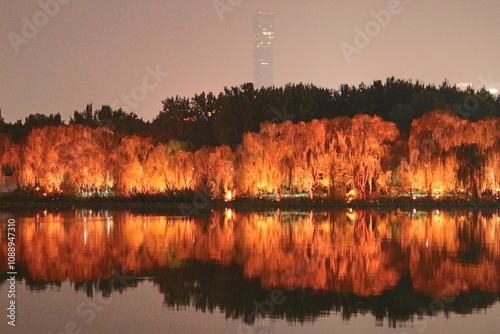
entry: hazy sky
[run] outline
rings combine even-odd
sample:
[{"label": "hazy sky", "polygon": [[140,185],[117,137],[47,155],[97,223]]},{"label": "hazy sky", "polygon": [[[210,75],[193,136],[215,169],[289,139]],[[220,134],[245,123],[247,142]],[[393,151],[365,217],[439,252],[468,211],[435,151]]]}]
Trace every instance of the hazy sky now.
[{"label": "hazy sky", "polygon": [[[342,83],[358,85],[362,81],[367,83],[390,76],[439,84],[446,78],[452,83],[470,82],[477,86],[500,86],[500,69],[499,0],[270,0],[154,0],[134,1],[114,0],[5,0],[0,3],[0,105],[4,118],[10,122],[26,117],[30,113],[61,113],[66,120],[74,110],[83,110],[87,103],[93,103],[95,108],[113,103],[137,114],[147,120],[152,119],[162,107],[161,102],[164,98],[177,95],[188,96],[205,91],[220,92],[224,86],[239,85],[253,80],[251,13],[262,11],[275,11],[274,79],[276,85],[302,82],[335,89]],[[373,11],[391,13],[376,20]],[[368,31],[367,38],[359,37],[359,31]],[[41,3],[53,3],[48,9],[42,9]],[[125,95],[134,95],[127,100],[121,97]]]}]

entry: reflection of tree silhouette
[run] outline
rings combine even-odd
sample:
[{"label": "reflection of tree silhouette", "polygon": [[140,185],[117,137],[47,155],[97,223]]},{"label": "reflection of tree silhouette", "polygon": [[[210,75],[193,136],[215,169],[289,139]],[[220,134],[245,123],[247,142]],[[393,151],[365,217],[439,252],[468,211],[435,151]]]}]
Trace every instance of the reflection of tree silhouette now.
[{"label": "reflection of tree silhouette", "polygon": [[484,246],[485,241],[484,238],[485,231],[481,223],[482,212],[478,211],[472,211],[469,213],[470,217],[470,224],[464,224],[459,227],[457,231],[457,238],[460,242],[460,244],[457,256],[462,263],[475,264],[480,263],[481,257],[482,254],[486,253],[486,249]]},{"label": "reflection of tree silhouette", "polygon": [[[108,279],[95,279],[87,281],[75,283],[71,283],[76,291],[84,291],[89,298],[93,298],[96,292],[101,293],[103,297],[108,297],[113,293],[117,292],[121,293],[130,288],[136,288],[140,279],[134,276],[128,275],[123,272],[116,272],[112,278]],[[33,279],[24,266],[20,265],[18,268],[16,278],[18,282],[23,280],[23,284],[30,290],[35,291],[44,291],[48,289],[61,288],[63,282],[59,281],[45,281]],[[6,282],[7,276],[5,272],[0,273],[0,287]]]},{"label": "reflection of tree silhouette", "polygon": [[[254,301],[259,303],[270,299],[272,289],[262,287],[259,279],[248,279],[244,277],[243,268],[235,264],[224,266],[213,263],[203,263],[195,261],[182,268],[158,268],[153,272],[143,273],[132,280],[128,278],[126,286],[118,280],[104,279],[97,279],[73,284],[75,291],[85,292],[89,298],[94,298],[96,293],[108,298],[112,293],[125,293],[130,289],[138,288],[138,281],[149,280],[159,287],[159,292],[163,294],[165,306],[174,309],[181,309],[192,307],[201,312],[222,312],[229,318],[246,320],[255,309]],[[386,321],[390,327],[395,327],[402,322],[413,321],[416,317],[426,315],[433,316],[444,314],[447,318],[450,313],[470,314],[479,309],[485,309],[500,301],[500,293],[489,293],[476,290],[454,296],[448,299],[433,299],[413,290],[411,274],[407,270],[394,288],[385,290],[382,294],[365,297],[349,293],[342,293],[327,291],[315,291],[311,289],[282,290],[286,302],[276,306],[270,317],[284,319],[290,322],[304,323],[332,314],[339,314],[345,321],[357,314],[372,314],[379,324]],[[27,271],[21,268],[17,275],[30,290],[44,291],[49,288],[61,287],[62,282],[45,282],[31,279]],[[5,273],[2,278],[1,284],[5,283]]]},{"label": "reflection of tree silhouette", "polygon": [[[60,288],[63,282],[57,281],[51,282],[33,279],[28,271],[23,264],[18,264],[16,270],[17,274],[16,276],[16,282],[24,281],[24,283],[30,290],[37,291],[41,291],[45,290],[50,287],[51,288],[55,287]],[[3,271],[0,274],[0,287],[5,283],[8,277],[7,272]]]},{"label": "reflection of tree silhouette", "polygon": [[112,293],[123,293],[126,289],[131,288],[136,288],[140,279],[134,276],[129,275],[124,272],[115,272],[112,278],[108,279],[94,279],[94,280],[77,283],[74,283],[74,287],[75,291],[85,291],[89,298],[93,298],[95,293],[101,294],[104,297],[110,297]]},{"label": "reflection of tree silhouette", "polygon": [[[489,307],[498,301],[500,296],[498,293],[487,293],[475,291],[459,295],[450,302],[433,303],[435,300],[413,290],[410,272],[407,271],[394,288],[386,290],[380,295],[376,296],[363,297],[348,293],[340,293],[325,291],[314,291],[310,289],[282,290],[286,300],[282,305],[275,305],[272,317],[285,319],[291,322],[313,321],[318,318],[333,313],[339,314],[346,320],[359,313],[363,314],[370,313],[380,322],[386,320],[392,328],[400,322],[408,321],[419,315],[436,315],[443,312],[447,315],[451,312],[470,313],[475,309]],[[212,263],[193,262],[191,268],[175,269],[164,268],[154,273],[154,281],[159,287],[161,293],[165,295],[165,306],[176,309],[191,307],[204,312],[224,312],[228,318],[240,318],[244,320],[255,310],[254,301],[259,303],[270,299],[271,289],[263,288],[258,280],[245,279],[242,268],[236,265],[222,266]],[[445,305],[443,309],[433,307],[433,304]]]}]

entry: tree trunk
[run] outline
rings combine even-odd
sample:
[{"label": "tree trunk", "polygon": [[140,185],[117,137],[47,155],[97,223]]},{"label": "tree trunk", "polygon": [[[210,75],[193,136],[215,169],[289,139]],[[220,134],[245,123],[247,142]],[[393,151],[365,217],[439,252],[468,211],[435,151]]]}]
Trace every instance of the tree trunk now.
[{"label": "tree trunk", "polygon": [[366,190],[363,188],[361,188],[360,191],[360,198],[363,202],[366,198]]},{"label": "tree trunk", "polygon": [[479,200],[481,197],[480,191],[478,187],[478,183],[476,178],[474,178],[472,188],[472,194],[473,200]]},{"label": "tree trunk", "polygon": [[333,200],[335,196],[334,176],[330,171],[330,181],[328,189],[328,198]]}]

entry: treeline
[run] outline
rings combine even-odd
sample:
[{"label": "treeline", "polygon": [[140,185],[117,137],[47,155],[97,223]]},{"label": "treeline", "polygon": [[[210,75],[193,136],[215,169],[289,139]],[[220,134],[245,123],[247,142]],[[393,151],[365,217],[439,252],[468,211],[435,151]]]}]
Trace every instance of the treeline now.
[{"label": "treeline", "polygon": [[[376,81],[368,86],[362,83],[357,87],[343,84],[337,91],[304,84],[290,84],[283,87],[276,87],[257,89],[249,82],[238,87],[225,88],[220,94],[203,93],[190,97],[171,97],[164,100],[162,110],[152,121],[145,121],[133,112],[126,112],[120,109],[116,110],[106,105],[94,110],[91,104],[82,111],[75,111],[69,121],[68,125],[82,125],[94,128],[105,128],[124,135],[136,135],[151,138],[154,143],[167,143],[172,140],[187,142],[193,151],[204,146],[214,146],[227,145],[233,148],[242,143],[243,134],[247,132],[258,132],[261,122],[281,123],[286,121],[299,122],[307,122],[317,119],[330,119],[341,116],[353,117],[359,114],[381,117],[383,120],[393,122],[406,138],[410,133],[412,121],[421,117],[425,112],[437,109],[444,109],[455,113],[459,118],[475,121],[491,116],[500,116],[500,97],[491,95],[486,89],[477,90],[471,89],[461,90],[445,81],[440,86],[426,85],[418,81],[397,80],[392,76],[384,82]],[[35,114],[28,116],[25,120],[10,124],[0,121],[0,131],[16,143],[20,143],[27,138],[32,129],[47,126],[65,125],[60,114],[50,115]]]},{"label": "treeline", "polygon": [[5,136],[0,139],[0,161],[5,171],[9,170],[20,186],[37,189],[43,192],[83,192],[102,193],[111,190],[121,193],[168,193],[183,190],[202,191],[215,198],[231,198],[235,196],[260,196],[271,194],[278,197],[306,193],[312,198],[322,196],[331,198],[364,199],[377,196],[413,195],[417,193],[438,196],[450,194],[466,194],[478,199],[484,193],[497,196],[500,191],[500,118],[491,116],[475,122],[462,119],[450,110],[436,110],[413,121],[410,133],[404,136],[396,125],[379,117],[362,114],[351,118],[344,116],[307,122],[262,123],[259,132],[246,132],[242,137],[243,142],[234,149],[227,145],[211,147],[205,146],[192,152],[188,148],[189,144],[181,141],[156,142],[152,139],[135,135],[125,135],[100,127],[96,128],[80,125],[47,126],[33,129],[23,142],[15,143]]}]

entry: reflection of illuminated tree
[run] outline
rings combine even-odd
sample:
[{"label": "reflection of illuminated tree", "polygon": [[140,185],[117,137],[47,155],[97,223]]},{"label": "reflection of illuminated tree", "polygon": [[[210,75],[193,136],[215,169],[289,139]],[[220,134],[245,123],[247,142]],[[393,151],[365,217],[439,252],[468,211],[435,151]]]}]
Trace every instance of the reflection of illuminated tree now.
[{"label": "reflection of illuminated tree", "polygon": [[[403,272],[409,268],[415,282],[430,296],[441,297],[442,292],[436,280],[452,282],[456,280],[455,288],[478,287],[489,292],[500,290],[500,283],[493,273],[500,257],[498,214],[475,214],[470,217],[466,214],[435,212],[401,215],[373,211],[292,213],[286,211],[276,215],[227,212],[212,212],[211,217],[195,219],[180,219],[161,216],[137,216],[124,213],[104,219],[99,216],[84,218],[88,223],[74,222],[75,217],[67,214],[48,214],[23,220],[24,226],[19,236],[23,247],[20,255],[35,278],[55,280],[60,279],[80,280],[98,272],[104,275],[113,268],[106,266],[101,269],[104,258],[111,257],[111,263],[127,263],[123,269],[138,273],[152,266],[178,266],[174,264],[194,258],[201,261],[214,261],[226,264],[234,262],[244,265],[246,277],[260,277],[264,286],[290,288],[296,285],[304,288],[309,287],[319,290],[352,291],[360,295],[380,293],[385,287],[395,285]],[[473,267],[468,264],[462,265],[461,254],[464,249],[473,249],[477,243],[482,244]],[[52,261],[58,262],[64,276],[52,270]],[[36,222],[51,221],[40,229]],[[74,251],[65,253],[68,246]],[[429,269],[435,272],[434,276],[429,274]],[[116,221],[122,222],[114,229]]]},{"label": "reflection of illuminated tree", "polygon": [[[188,218],[142,215],[119,212],[114,214],[82,212],[76,213],[44,213],[19,219],[19,264],[29,278],[29,284],[43,288],[44,284],[69,280],[78,289],[95,289],[111,278],[115,269],[139,276],[146,275],[159,285],[168,305],[193,305],[203,310],[219,306],[232,316],[243,316],[252,305],[252,300],[266,300],[273,288],[280,288],[287,296],[287,305],[276,313],[298,320],[307,315],[316,315],[335,308],[347,314],[370,310],[380,318],[407,319],[434,300],[446,300],[450,297],[457,297],[457,302],[445,306],[463,310],[472,305],[483,307],[497,301],[500,282],[497,275],[500,252],[498,213],[420,212],[411,215],[393,212],[362,211],[296,212],[282,211],[278,214],[215,211],[206,217]],[[6,247],[1,247],[0,260],[6,258]],[[5,245],[6,235],[0,235],[0,244]],[[476,298],[477,304],[470,304],[470,298]]]}]

